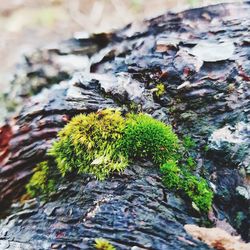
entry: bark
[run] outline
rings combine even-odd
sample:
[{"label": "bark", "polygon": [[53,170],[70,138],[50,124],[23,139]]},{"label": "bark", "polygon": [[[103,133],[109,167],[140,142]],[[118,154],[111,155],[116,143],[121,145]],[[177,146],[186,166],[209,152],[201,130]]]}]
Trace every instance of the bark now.
[{"label": "bark", "polygon": [[[197,174],[204,170],[215,191],[214,210],[214,222],[217,226],[224,225],[221,221],[228,221],[245,239],[249,239],[249,186],[246,175],[250,170],[250,140],[249,136],[250,102],[250,77],[249,2],[240,4],[223,4],[185,11],[177,14],[169,13],[139,24],[132,24],[112,34],[95,35],[87,39],[74,39],[62,43],[55,47],[38,51],[26,59],[12,84],[13,88],[8,98],[14,98],[23,105],[16,118],[9,118],[7,124],[0,129],[0,204],[2,213],[11,211],[12,215],[2,222],[0,232],[0,249],[8,248],[35,249],[90,249],[94,239],[100,237],[109,239],[119,249],[178,249],[208,249],[201,243],[192,241],[183,230],[183,225],[187,223],[198,223],[199,217],[186,202],[165,190],[161,183],[159,173],[151,167],[143,167],[143,162],[131,167],[123,174],[115,176],[104,182],[97,182],[90,178],[82,180],[76,179],[62,186],[53,200],[44,204],[38,200],[27,202],[9,210],[5,209],[24,192],[24,187],[31,175],[35,165],[46,158],[46,151],[56,137],[57,133],[73,115],[90,112],[109,107],[119,107],[126,111],[131,109],[131,103],[138,110],[148,113],[156,118],[173,125],[179,136],[190,134],[197,142]],[[154,92],[158,83],[163,83],[166,91],[160,98]],[[70,62],[76,58],[81,60],[77,67]],[[73,75],[74,71],[80,69],[81,73]]]}]

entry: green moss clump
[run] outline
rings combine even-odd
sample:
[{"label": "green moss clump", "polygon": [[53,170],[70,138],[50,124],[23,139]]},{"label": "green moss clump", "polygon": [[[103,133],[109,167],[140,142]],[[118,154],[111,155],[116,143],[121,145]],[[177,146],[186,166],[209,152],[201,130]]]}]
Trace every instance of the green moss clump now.
[{"label": "green moss clump", "polygon": [[195,147],[196,145],[195,141],[189,136],[185,136],[183,139],[183,146],[187,149],[191,149]]},{"label": "green moss clump", "polygon": [[33,197],[39,195],[46,195],[54,191],[56,182],[56,180],[52,178],[51,173],[48,162],[46,161],[45,161],[38,164],[35,169],[35,172],[31,178],[29,183],[26,185],[26,189],[28,194]]},{"label": "green moss clump", "polygon": [[140,160],[145,159],[150,160],[160,167],[163,178],[163,182],[169,189],[183,193],[191,199],[200,210],[206,212],[211,207],[213,195],[204,179],[196,177],[192,173],[196,165],[195,161],[185,149],[194,147],[194,142],[187,136],[182,145],[177,136],[173,131],[171,126],[165,124],[145,114],[129,114],[124,118],[118,110],[107,109],[94,113],[77,115],[59,132],[57,140],[49,151],[49,155],[53,157],[53,165],[47,162],[43,162],[37,165],[35,172],[29,183],[26,187],[28,192],[32,197],[41,194],[48,194],[54,190],[55,184],[69,173],[85,173],[94,175],[97,179],[102,180],[115,171],[121,172],[127,167],[129,160]]},{"label": "green moss clump", "polygon": [[181,189],[182,179],[182,172],[180,168],[177,165],[176,161],[172,160],[170,160],[164,164],[160,167],[161,172],[163,175],[162,180],[164,185],[170,189],[173,190],[177,191]]},{"label": "green moss clump", "polygon": [[190,174],[186,174],[182,183],[183,189],[188,196],[202,212],[206,212],[210,209],[212,205],[213,193],[209,187],[205,179],[196,177],[196,176]]},{"label": "green moss clump", "polygon": [[79,173],[87,173],[95,175],[101,181],[113,171],[123,171],[128,164],[128,158],[137,159],[147,158],[159,165],[176,155],[179,147],[178,143],[178,139],[171,127],[146,115],[141,114],[137,115],[130,115],[125,119],[118,110],[113,110],[107,109],[96,113],[92,113],[88,115],[79,115],[73,118],[58,134],[59,140],[56,142],[48,153],[55,158],[58,168],[63,176],[67,173],[75,170]]},{"label": "green moss clump", "polygon": [[50,191],[55,180],[49,180],[49,174],[59,171],[62,177],[72,172],[93,174],[97,179],[102,180],[106,178],[109,174],[115,171],[119,172],[123,170],[127,167],[129,159],[133,160],[146,158],[160,165],[170,159],[177,158],[179,145],[178,139],[171,127],[144,114],[131,114],[124,118],[118,110],[107,109],[94,113],[76,115],[58,134],[58,139],[53,145],[48,154],[53,157],[56,167],[50,168],[46,162],[44,162],[38,165],[35,173],[27,186],[28,193],[33,196]]},{"label": "green moss clump", "polygon": [[133,101],[131,101],[128,106],[129,112],[132,113],[138,113],[141,108],[140,105]]},{"label": "green moss clump", "polygon": [[59,140],[56,142],[48,153],[55,158],[58,167],[63,177],[67,172],[71,172],[75,170],[79,173],[87,173],[95,175],[97,179],[102,180],[114,171],[120,171],[124,170],[128,163],[127,158],[122,155],[118,150],[118,142],[121,138],[125,127],[125,121],[120,112],[117,110],[106,109],[96,113],[92,113],[88,115],[82,114],[76,116],[58,133]]},{"label": "green moss clump", "polygon": [[186,160],[187,167],[191,170],[194,170],[196,166],[196,163],[194,159],[192,158],[194,157],[189,156]]},{"label": "green moss clump", "polygon": [[116,250],[116,249],[108,240],[100,238],[101,239],[96,239],[95,242],[94,246],[96,250]]},{"label": "green moss clump", "polygon": [[177,166],[176,162],[172,161],[168,161],[168,162],[162,165],[160,169],[163,175],[163,182],[166,187],[172,190],[181,192],[188,196],[201,212],[207,212],[211,208],[212,204],[213,194],[207,183],[203,178],[199,178],[190,173],[187,169],[182,170]]},{"label": "green moss clump", "polygon": [[158,165],[165,163],[169,159],[177,158],[178,155],[179,143],[177,135],[172,130],[171,126],[165,124],[147,115],[141,114],[137,115],[129,115],[126,122],[126,126],[124,130],[124,134],[121,141],[121,151],[130,158],[135,159],[147,159],[151,160]]}]

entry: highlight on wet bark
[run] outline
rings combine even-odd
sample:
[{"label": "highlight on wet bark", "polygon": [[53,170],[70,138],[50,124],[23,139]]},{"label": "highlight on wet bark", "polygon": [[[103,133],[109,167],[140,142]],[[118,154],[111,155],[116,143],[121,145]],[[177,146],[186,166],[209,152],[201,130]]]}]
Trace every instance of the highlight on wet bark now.
[{"label": "highlight on wet bark", "polygon": [[41,194],[49,194],[53,189],[57,183],[54,176],[57,176],[59,182],[70,174],[90,174],[99,180],[103,180],[108,177],[114,172],[122,172],[128,166],[130,161],[144,160],[148,160],[152,162],[161,169],[163,184],[170,190],[177,192],[189,198],[193,203],[196,209],[206,213],[211,207],[213,195],[205,179],[195,176],[192,172],[196,165],[195,160],[187,153],[187,149],[194,147],[194,143],[190,138],[186,138],[182,143],[169,125],[167,125],[145,114],[128,114],[124,117],[118,109],[105,109],[100,111],[88,114],[81,114],[74,117],[58,134],[58,139],[52,146],[48,153],[52,160],[40,163],[35,169],[35,173],[26,187],[29,195],[34,196]]}]

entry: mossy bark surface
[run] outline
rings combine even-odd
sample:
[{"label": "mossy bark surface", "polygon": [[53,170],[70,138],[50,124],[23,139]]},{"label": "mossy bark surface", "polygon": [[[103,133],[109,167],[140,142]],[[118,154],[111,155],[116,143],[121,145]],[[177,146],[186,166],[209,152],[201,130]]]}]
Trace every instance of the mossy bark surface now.
[{"label": "mossy bark surface", "polygon": [[[96,238],[106,238],[119,249],[129,249],[136,247],[147,249],[208,249],[202,243],[192,241],[182,228],[185,223],[200,223],[200,217],[190,205],[181,198],[167,191],[163,186],[157,168],[143,166],[143,163],[132,165],[123,174],[115,176],[103,182],[98,182],[88,177],[76,178],[60,186],[50,202],[44,203],[36,200],[14,205],[11,209],[7,209],[10,204],[20,198],[36,164],[46,159],[46,153],[55,139],[58,132],[75,114],[88,113],[106,108],[119,108],[123,111],[140,111],[150,114],[155,118],[172,125],[181,138],[189,134],[196,143],[194,154],[197,164],[197,174],[202,175],[211,182],[215,193],[213,223],[220,226],[222,221],[227,221],[246,240],[250,240],[249,189],[250,155],[249,125],[250,119],[250,42],[249,37],[250,21],[249,17],[250,3],[215,5],[174,14],[169,13],[144,22],[139,27],[133,24],[111,34],[101,34],[86,38],[74,38],[60,44],[56,47],[39,51],[29,57],[12,83],[12,91],[7,98],[17,101],[22,108],[13,116],[9,116],[7,122],[0,130],[0,205],[2,214],[11,213],[0,225],[0,249],[32,249],[40,245],[42,249],[56,248],[61,249],[90,249]],[[65,68],[56,63],[62,55],[66,61],[72,54],[85,57],[88,64],[84,65],[81,73],[74,74],[74,68]],[[164,85],[164,93],[158,96],[157,87],[160,83]],[[52,77],[51,72],[57,72]]]}]

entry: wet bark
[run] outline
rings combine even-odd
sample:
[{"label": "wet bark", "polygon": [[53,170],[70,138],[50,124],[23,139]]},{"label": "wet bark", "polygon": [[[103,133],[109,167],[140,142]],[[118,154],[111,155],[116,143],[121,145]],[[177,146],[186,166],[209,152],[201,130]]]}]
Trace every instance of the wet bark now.
[{"label": "wet bark", "polygon": [[[132,24],[112,34],[95,35],[88,38],[74,38],[55,47],[38,51],[27,57],[12,83],[12,89],[7,98],[16,100],[22,108],[14,118],[8,118],[7,124],[0,129],[0,200],[1,212],[11,211],[12,215],[2,222],[0,232],[0,249],[11,248],[31,249],[35,245],[45,249],[55,248],[62,249],[89,249],[95,238],[101,237],[109,239],[119,249],[130,249],[136,247],[147,249],[188,249],[192,247],[199,249],[208,249],[202,243],[191,240],[184,231],[182,226],[187,223],[199,223],[199,217],[186,202],[165,190],[160,181],[160,174],[151,167],[143,167],[143,163],[129,167],[126,172],[101,183],[87,177],[83,180],[76,179],[60,187],[53,200],[44,204],[38,200],[16,205],[16,209],[7,210],[10,204],[21,196],[36,164],[46,158],[46,151],[56,137],[57,132],[77,113],[87,113],[109,107],[119,107],[125,112],[133,108],[150,114],[156,118],[172,125],[180,137],[189,134],[196,142],[197,175],[203,172],[215,191],[214,208],[214,224],[219,225],[224,220],[228,222],[241,234],[244,239],[249,240],[249,183],[247,175],[250,171],[250,130],[249,126],[250,114],[250,40],[249,36],[250,24],[250,4],[224,4],[191,10],[175,14],[169,13],[139,24]],[[155,92],[159,83],[164,83],[165,93],[159,97]],[[73,76],[74,71],[82,71]]]}]

